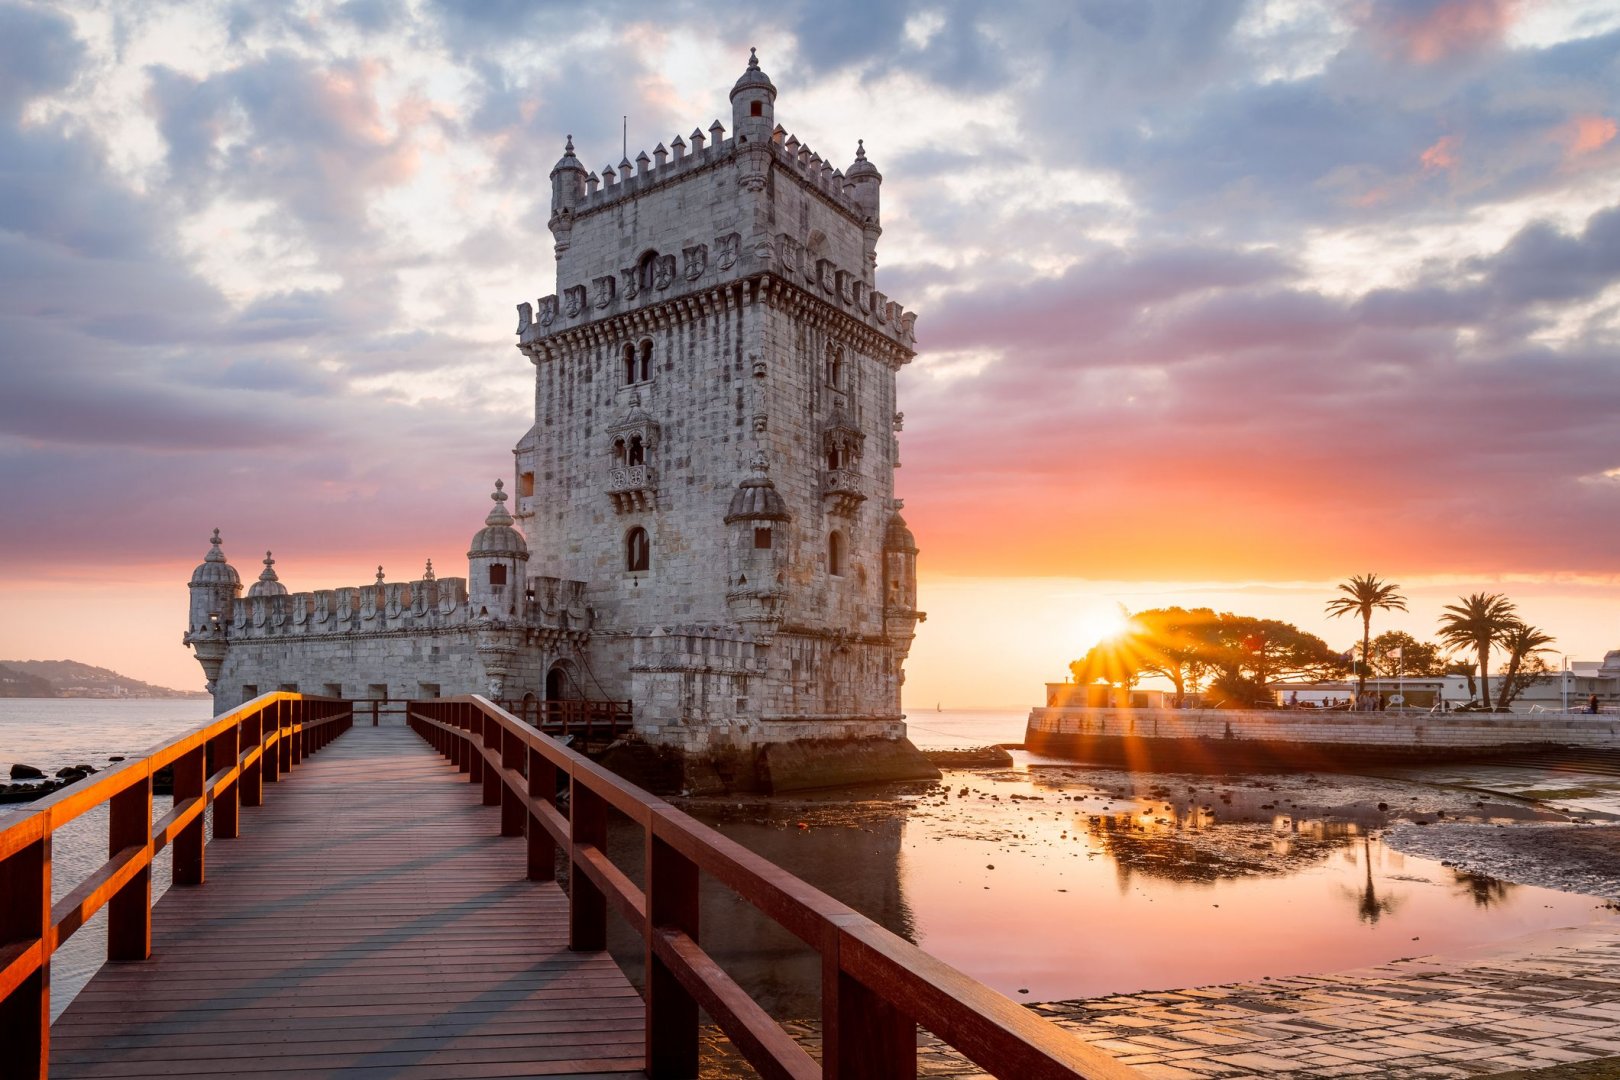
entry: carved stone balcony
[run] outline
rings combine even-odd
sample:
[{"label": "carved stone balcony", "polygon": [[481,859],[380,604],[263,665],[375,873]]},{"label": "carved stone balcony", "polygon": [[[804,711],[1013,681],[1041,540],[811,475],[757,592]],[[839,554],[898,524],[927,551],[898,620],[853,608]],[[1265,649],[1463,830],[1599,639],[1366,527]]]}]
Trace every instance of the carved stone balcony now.
[{"label": "carved stone balcony", "polygon": [[656,496],[655,472],[648,464],[615,466],[610,470],[608,478],[608,490],[616,512],[623,513],[650,509],[654,507]]},{"label": "carved stone balcony", "polygon": [[830,513],[845,516],[853,516],[866,497],[860,489],[860,478],[853,469],[823,469],[822,478],[822,494]]}]

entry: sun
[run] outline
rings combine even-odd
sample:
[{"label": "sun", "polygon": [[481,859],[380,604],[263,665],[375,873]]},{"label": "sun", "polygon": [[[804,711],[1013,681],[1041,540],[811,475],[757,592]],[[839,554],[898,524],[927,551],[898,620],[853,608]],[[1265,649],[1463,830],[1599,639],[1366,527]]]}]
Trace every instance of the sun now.
[{"label": "sun", "polygon": [[1082,649],[1087,649],[1095,645],[1115,639],[1123,635],[1128,628],[1130,616],[1121,604],[1098,604],[1089,607],[1075,618],[1073,625],[1073,642]]}]

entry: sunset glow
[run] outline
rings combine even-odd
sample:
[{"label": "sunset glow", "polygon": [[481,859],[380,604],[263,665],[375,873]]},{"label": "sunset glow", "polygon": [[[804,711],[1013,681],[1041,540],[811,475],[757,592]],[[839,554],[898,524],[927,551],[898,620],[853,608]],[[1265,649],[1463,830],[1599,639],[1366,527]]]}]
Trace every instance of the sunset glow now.
[{"label": "sunset glow", "polygon": [[1131,611],[1176,604],[1286,619],[1344,649],[1360,630],[1322,615],[1335,582],[1368,570],[1401,584],[1411,606],[1376,623],[1430,639],[1441,607],[1468,591],[1504,591],[1575,660],[1619,648],[1620,394],[1620,8],[1595,0],[1359,0],[1355,3],[1020,4],[982,10],[781,2],[718,37],[706,12],[651,3],[507,14],[504,4],[117,5],[0,0],[0,336],[1,658],[78,658],[172,687],[200,688],[198,665],[179,643],[188,576],[218,525],[230,560],[250,581],[267,547],[295,591],[417,577],[425,561],[459,575],[494,476],[511,477],[511,447],[533,421],[534,367],[513,349],[514,306],[554,291],[547,176],[569,133],[592,168],[708,123],[754,44],[780,90],[777,117],[835,163],[849,161],[858,135],[885,178],[877,286],[917,311],[918,358],[899,373],[899,494],[919,547],[921,627],[905,675],[910,703],[1025,705]]}]

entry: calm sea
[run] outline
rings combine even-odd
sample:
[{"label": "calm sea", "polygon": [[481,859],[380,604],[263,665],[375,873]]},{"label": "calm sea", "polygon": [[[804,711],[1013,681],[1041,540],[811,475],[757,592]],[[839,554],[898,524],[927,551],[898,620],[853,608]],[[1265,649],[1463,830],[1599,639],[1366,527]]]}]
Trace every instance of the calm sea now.
[{"label": "calm sea", "polygon": [[[111,756],[133,757],[200,726],[214,715],[210,699],[0,699],[0,777],[8,777],[12,763],[32,764],[50,774],[65,765],[88,764],[104,770]],[[53,900],[59,900],[103,862],[106,856],[107,817],[103,807],[84,816],[54,834],[52,848]],[[104,911],[84,926],[54,955],[51,974],[52,1014],[58,1016],[101,964],[106,951]],[[170,856],[166,850],[156,858],[152,889],[156,897],[168,888]],[[8,814],[26,814],[30,804],[0,804],[0,825]],[[170,800],[154,799],[154,816],[168,812]]]}]

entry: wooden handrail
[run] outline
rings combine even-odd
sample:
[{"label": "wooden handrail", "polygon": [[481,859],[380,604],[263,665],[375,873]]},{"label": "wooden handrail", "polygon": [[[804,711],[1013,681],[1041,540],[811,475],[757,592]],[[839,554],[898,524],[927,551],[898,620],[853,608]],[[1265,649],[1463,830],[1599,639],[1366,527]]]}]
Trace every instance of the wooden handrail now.
[{"label": "wooden handrail", "polygon": [[[570,948],[594,951],[605,947],[605,916],[610,906],[641,936],[647,951],[645,1070],[655,1079],[697,1076],[698,1006],[703,1007],[763,1077],[874,1080],[916,1076],[919,1024],[998,1078],[1135,1080],[1135,1071],[927,953],[762,857],[548,737],[482,697],[418,701],[410,709],[409,725],[479,786],[486,805],[501,805],[502,834],[527,836],[529,879],[551,880],[557,846],[568,850]],[[823,1054],[820,1066],[702,949],[698,921],[698,874],[709,874],[821,956]],[[606,809],[611,806],[644,831],[643,889],[606,857]],[[567,778],[570,797],[566,819],[556,805],[559,778]]]},{"label": "wooden handrail", "polygon": [[[108,960],[145,960],[151,953],[151,865],[156,852],[173,847],[172,882],[176,887],[204,883],[205,810],[214,807],[214,840],[239,836],[239,807],[260,805],[263,782],[272,781],[352,726],[352,706],[342,700],[276,692],[261,696],[188,733],[40,800],[31,812],[0,832],[0,1047],[5,1047],[5,1076],[47,1077],[49,1049],[51,955],[102,908],[108,909]],[[52,905],[51,844],[56,831],[100,805],[108,805],[108,859],[60,901]],[[174,806],[160,821],[152,822],[153,779],[165,766],[174,768]]]}]

